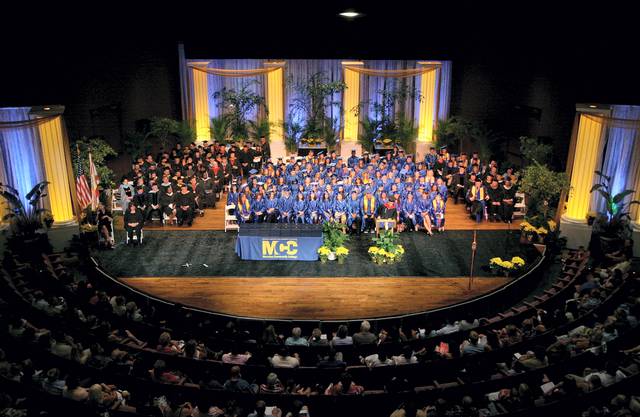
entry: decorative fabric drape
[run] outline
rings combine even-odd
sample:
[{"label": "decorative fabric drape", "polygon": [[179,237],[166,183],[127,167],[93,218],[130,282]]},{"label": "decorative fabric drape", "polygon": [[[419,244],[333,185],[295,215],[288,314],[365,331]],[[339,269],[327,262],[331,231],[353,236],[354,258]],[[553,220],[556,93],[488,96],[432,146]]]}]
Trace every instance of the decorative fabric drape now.
[{"label": "decorative fabric drape", "polygon": [[[291,119],[298,123],[305,124],[307,115],[302,112],[296,110],[294,104],[296,99],[300,98],[300,94],[295,87],[306,82],[314,74],[321,73],[326,77],[329,82],[338,82],[343,81],[343,74],[341,60],[301,60],[289,60],[286,62],[285,75],[285,120]],[[335,104],[326,107],[326,116],[335,120],[341,128],[342,122],[341,112],[342,102],[342,91],[332,95],[329,101]]]},{"label": "decorative fabric drape", "polygon": [[[401,78],[414,77],[434,70],[439,67],[439,64],[434,64],[432,65],[427,65],[411,68],[389,69],[377,69],[368,67],[364,67],[345,65],[344,68],[358,73],[363,75],[394,78]],[[405,62],[403,61],[389,61],[392,62]]]},{"label": "decorative fabric drape", "polygon": [[[223,113],[222,105],[221,101],[214,98],[214,94],[224,88],[238,91],[246,86],[250,92],[265,97],[266,80],[264,75],[280,67],[274,67],[264,68],[263,66],[265,61],[260,59],[220,59],[210,61],[207,67],[193,66],[195,69],[206,72],[208,77],[209,112],[211,118],[218,117]],[[264,108],[254,108],[247,116],[248,120],[256,120],[263,115]]]},{"label": "decorative fabric drape", "polygon": [[49,119],[29,120],[30,107],[22,108],[0,108],[0,150],[3,161],[2,167],[4,171],[2,175],[7,184],[18,190],[24,205],[28,204],[26,194],[38,183],[44,180],[44,175],[42,170],[41,153],[37,124]]},{"label": "decorative fabric drape", "polygon": [[416,70],[416,61],[384,60],[370,60],[365,62],[368,74],[361,79],[361,96],[360,100],[363,105],[360,120],[362,120],[365,114],[372,119],[376,117],[374,109],[374,104],[381,104],[382,100],[382,91],[392,91],[398,88],[403,84],[406,84],[409,91],[416,91],[416,96],[412,97],[408,96],[403,102],[396,102],[392,110],[393,116],[401,112],[409,119],[414,120],[414,124],[418,125],[420,100],[420,80],[417,76],[405,77],[401,77],[391,76],[387,74],[398,74]]},{"label": "decorative fabric drape", "polygon": [[452,61],[442,61],[442,66],[439,75],[438,83],[440,87],[437,119],[440,121],[445,120],[449,117],[451,88],[452,80]]},{"label": "decorative fabric drape", "polygon": [[[604,142],[601,161],[598,166],[599,170],[605,175],[611,177],[610,185],[612,194],[616,194],[626,189],[632,189],[638,191],[640,184],[640,106],[625,106],[617,105],[612,107],[612,117],[604,117],[593,115],[585,115],[584,117],[603,123]],[[598,194],[593,194],[591,198],[591,210],[601,212],[605,210],[605,204]],[[635,196],[629,196],[626,200],[627,202]],[[597,175],[594,183],[600,182]]]}]

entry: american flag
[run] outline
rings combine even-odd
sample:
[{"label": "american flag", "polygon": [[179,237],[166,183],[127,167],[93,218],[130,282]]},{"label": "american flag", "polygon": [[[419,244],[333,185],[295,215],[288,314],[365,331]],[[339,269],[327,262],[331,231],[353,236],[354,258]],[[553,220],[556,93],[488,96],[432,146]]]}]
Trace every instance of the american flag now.
[{"label": "american flag", "polygon": [[77,174],[76,183],[78,199],[79,205],[82,210],[91,204],[92,200],[91,197],[91,193],[84,172],[81,161],[80,153],[78,147],[77,160],[76,158]]},{"label": "american flag", "polygon": [[91,202],[92,210],[96,211],[99,200],[99,193],[98,186],[100,183],[100,179],[98,175],[97,170],[93,162],[91,153],[89,153],[90,174],[91,182]]}]

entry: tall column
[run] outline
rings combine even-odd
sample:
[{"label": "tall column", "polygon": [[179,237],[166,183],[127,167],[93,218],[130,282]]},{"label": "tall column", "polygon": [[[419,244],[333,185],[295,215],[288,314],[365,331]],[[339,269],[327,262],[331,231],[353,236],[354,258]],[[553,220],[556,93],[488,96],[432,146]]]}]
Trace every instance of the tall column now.
[{"label": "tall column", "polygon": [[437,82],[440,69],[439,62],[422,61],[417,64],[421,66],[431,66],[438,64],[437,69],[423,73],[420,77],[420,88],[421,100],[419,110],[419,114],[418,135],[416,143],[416,159],[422,159],[428,153],[429,148],[433,146],[433,134],[437,113],[436,109],[437,105]]},{"label": "tall column", "polygon": [[572,167],[569,195],[566,212],[562,217],[560,226],[563,236],[567,237],[567,247],[576,248],[580,246],[587,246],[591,235],[591,229],[587,224],[586,216],[589,210],[589,204],[591,197],[590,190],[593,183],[603,132],[602,123],[596,118],[581,114],[578,120],[578,128],[576,136]]},{"label": "tall column", "polygon": [[66,158],[68,151],[62,128],[61,115],[45,122],[38,124],[39,131],[46,177],[49,184],[47,188],[51,210],[55,223],[65,223],[75,221],[71,196],[70,179],[71,176],[67,169],[67,162]]},{"label": "tall column", "polygon": [[286,148],[284,142],[284,134],[282,124],[284,120],[284,62],[267,62],[264,67],[281,67],[276,70],[267,73],[267,86],[266,90],[268,113],[268,119],[271,125],[270,142],[271,155],[274,162],[278,158],[286,158]]},{"label": "tall column", "polygon": [[[191,67],[191,72],[193,99],[195,121],[196,137],[197,141],[211,140],[209,104],[208,83],[208,73]],[[202,62],[190,62],[191,65],[206,68],[209,62],[207,60]]]},{"label": "tall column", "polygon": [[[344,111],[343,130],[343,138],[341,144],[341,156],[346,157],[351,156],[351,150],[354,148],[359,156],[361,154],[362,148],[358,142],[359,124],[359,112],[355,111],[360,101],[360,74],[344,67],[343,72],[346,88],[343,93],[343,107]],[[362,66],[365,64],[359,61],[353,62],[346,61],[341,63],[344,66]]]}]

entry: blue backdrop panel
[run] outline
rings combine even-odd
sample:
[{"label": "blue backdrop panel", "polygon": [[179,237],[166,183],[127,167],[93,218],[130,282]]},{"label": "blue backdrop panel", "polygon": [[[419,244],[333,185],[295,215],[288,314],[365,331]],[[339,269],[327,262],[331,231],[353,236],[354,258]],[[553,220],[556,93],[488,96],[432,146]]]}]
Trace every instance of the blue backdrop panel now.
[{"label": "blue backdrop panel", "polygon": [[236,252],[242,260],[282,260],[305,261],[314,261],[318,260],[317,250],[323,243],[322,230],[320,225],[266,224],[245,224],[241,225],[236,243]]}]

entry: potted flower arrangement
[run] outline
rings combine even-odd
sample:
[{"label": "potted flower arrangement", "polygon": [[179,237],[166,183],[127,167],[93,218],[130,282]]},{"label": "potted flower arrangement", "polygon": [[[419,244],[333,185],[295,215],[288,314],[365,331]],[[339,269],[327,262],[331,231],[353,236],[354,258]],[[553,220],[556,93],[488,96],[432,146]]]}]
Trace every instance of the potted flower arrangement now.
[{"label": "potted flower arrangement", "polygon": [[348,249],[344,245],[348,238],[348,236],[345,232],[341,224],[334,222],[323,223],[323,245],[318,250],[321,261],[332,260],[338,259],[341,264],[349,253]]},{"label": "potted flower arrangement", "polygon": [[545,218],[541,216],[535,216],[523,221],[520,226],[521,234],[521,243],[532,243],[537,240],[538,243],[543,243],[545,239],[550,232],[555,232],[557,228],[557,225],[554,220]]},{"label": "potted flower arrangement", "polygon": [[343,264],[346,258],[349,254],[349,250],[345,247],[341,246],[336,249],[336,253],[337,259],[339,264]]},{"label": "potted flower arrangement", "polygon": [[397,243],[398,236],[391,231],[385,231],[380,234],[380,237],[373,239],[375,246],[368,247],[368,253],[375,264],[391,264],[400,261],[405,253],[403,246]]},{"label": "potted flower arrangement", "polygon": [[521,269],[525,266],[525,261],[521,257],[515,256],[510,260],[503,260],[499,257],[495,257],[490,259],[489,263],[490,269],[494,271],[497,274],[502,274],[508,277],[511,272],[516,272]]}]

